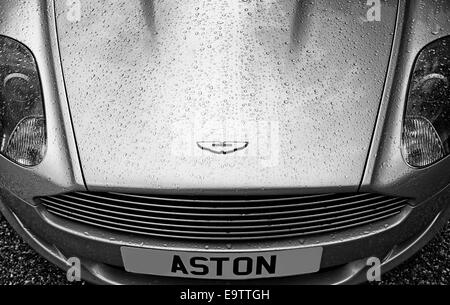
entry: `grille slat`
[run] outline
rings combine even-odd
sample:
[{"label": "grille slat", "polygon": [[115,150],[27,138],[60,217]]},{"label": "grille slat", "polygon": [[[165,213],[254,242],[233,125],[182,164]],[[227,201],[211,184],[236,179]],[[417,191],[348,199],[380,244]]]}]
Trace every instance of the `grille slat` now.
[{"label": "grille slat", "polygon": [[[56,207],[46,206],[51,210],[57,210],[61,212],[67,212],[74,215],[82,217],[97,217],[95,219],[111,222],[117,222],[132,226],[140,227],[143,225],[147,227],[153,227],[157,229],[172,230],[172,228],[186,229],[190,232],[197,232],[199,229],[217,231],[221,231],[225,230],[228,232],[243,231],[241,232],[255,231],[269,227],[266,225],[216,226],[201,226],[197,224],[195,225],[174,224],[149,222],[138,220],[132,220],[120,217],[105,215],[100,215],[95,213],[84,211],[75,211],[74,209],[66,210]],[[361,212],[342,216],[330,217],[314,221],[304,221],[301,223],[302,227],[306,224],[308,229],[318,226],[326,225],[322,222],[331,222],[338,223],[352,217],[355,219],[358,217],[362,218],[367,216],[371,217],[378,216],[378,214],[386,212],[386,210],[379,213],[377,212],[380,208],[369,211]],[[299,227],[299,225],[294,223],[286,223],[282,224],[270,224],[270,229],[275,229],[287,227],[292,227],[296,225]],[[398,210],[398,205],[390,205],[388,211]],[[375,212],[370,215],[365,215],[371,212]]]},{"label": "grille slat", "polygon": [[274,198],[254,197],[223,197],[217,200],[212,197],[202,197],[198,199],[188,196],[184,202],[182,197],[161,197],[115,193],[72,193],[36,199],[52,214],[71,220],[94,226],[123,232],[161,237],[178,238],[198,240],[248,240],[312,235],[338,231],[390,218],[400,213],[407,204],[407,199],[369,194],[331,194]]},{"label": "grille slat", "polygon": [[[256,237],[249,236],[236,238],[230,237],[222,238],[218,237],[212,238],[206,238],[209,240],[227,241],[238,240],[249,240],[247,241],[266,239],[274,239],[298,237],[302,237],[336,232],[337,231],[350,229],[364,225],[388,219],[399,214],[401,212],[393,212],[393,213],[354,224],[343,225],[332,228],[315,231],[310,231],[307,233],[298,233],[294,232],[287,234],[264,236],[265,237],[255,236]],[[186,236],[171,234],[165,234],[160,231],[151,233],[115,227],[116,226],[109,226],[84,220],[69,216],[53,211],[55,215],[81,223],[110,230],[124,232],[132,234],[145,235],[156,237],[176,239],[205,240],[205,238],[197,236]]]},{"label": "grille slat", "polygon": [[[316,202],[322,202],[331,197],[335,198],[336,194],[329,193],[329,194],[310,195],[300,196],[287,196],[283,197],[277,196],[251,197],[251,199],[245,197],[233,196],[232,199],[221,199],[217,197],[213,197],[203,196],[208,199],[202,199],[202,197],[186,197],[180,198],[175,196],[169,197],[158,197],[134,194],[116,193],[106,193],[107,196],[101,197],[91,193],[78,193],[79,195],[94,196],[98,198],[108,198],[115,199],[107,195],[116,196],[126,198],[131,198],[131,202],[136,202],[136,199],[141,199],[156,202],[164,202],[166,205],[168,201],[172,205],[180,202],[184,206],[188,203],[195,203],[197,208],[198,203],[205,203],[210,204],[212,201],[216,204],[224,203],[228,205],[234,203],[251,203],[255,204],[293,201],[298,202],[305,200],[309,203]],[[371,194],[360,193],[362,194],[354,194],[348,195],[344,198],[351,199],[353,196],[354,198],[367,196]],[[316,200],[321,198],[323,200]]]},{"label": "grille slat", "polygon": [[[189,219],[206,218],[217,220],[221,218],[239,217],[240,219],[246,218],[266,216],[272,218],[275,216],[280,216],[296,214],[310,214],[313,212],[323,212],[327,210],[337,209],[342,210],[348,206],[364,205],[364,207],[370,207],[370,202],[384,202],[381,200],[395,200],[379,196],[358,201],[342,203],[336,201],[331,205],[321,205],[321,203],[316,203],[314,207],[306,208],[303,206],[284,206],[278,207],[270,206],[270,210],[264,207],[254,208],[236,207],[232,209],[219,207],[211,208],[205,210],[201,208],[192,207],[181,210],[176,209],[172,210],[172,206],[158,206],[157,210],[153,205],[149,205],[148,209],[143,209],[143,205],[139,203],[138,207],[125,206],[130,202],[100,202],[81,200],[77,200],[77,198],[69,197],[71,201],[64,199],[68,196],[61,196],[63,198],[45,198],[41,200],[51,200],[71,205],[82,205],[90,207],[101,206],[107,207],[110,209],[115,209],[119,208],[124,211],[132,211],[142,213],[151,213],[155,215],[162,215],[165,219],[176,216]],[[120,207],[117,203],[121,203]],[[230,214],[230,210],[234,212]],[[193,214],[193,211],[198,212]]]},{"label": "grille slat", "polygon": [[[70,215],[74,213],[67,212],[55,211],[53,208],[48,210],[57,215],[96,226],[108,227],[112,229],[131,232],[146,235],[150,235],[166,237],[184,238],[193,239],[210,239],[209,236],[210,232],[195,232],[187,231],[165,230],[152,230],[151,228],[128,225],[123,224],[117,225],[117,223],[95,219],[94,218],[76,215]],[[325,225],[321,226],[300,229],[296,229],[272,231],[246,232],[246,239],[261,239],[260,235],[263,234],[268,238],[298,235],[299,236],[303,236],[335,231],[339,229],[355,227],[364,224],[370,223],[388,218],[397,215],[400,211],[395,210],[389,213],[381,214],[371,220],[366,217],[359,218],[357,223],[353,223],[350,221],[346,221],[336,224],[331,228]],[[240,234],[239,235],[226,232],[222,232],[213,238],[218,240],[241,239]]]},{"label": "grille slat", "polygon": [[109,218],[123,220],[125,221],[129,219],[142,219],[140,220],[136,220],[137,223],[147,223],[143,220],[150,220],[165,223],[192,223],[196,226],[205,226],[209,228],[211,223],[220,224],[224,226],[240,224],[242,226],[251,226],[253,227],[261,223],[265,223],[267,225],[271,225],[282,222],[283,223],[289,224],[295,221],[302,221],[303,224],[308,223],[314,223],[310,219],[319,218],[315,221],[326,221],[330,219],[357,215],[360,213],[367,213],[381,209],[384,209],[396,206],[403,207],[403,202],[396,199],[389,199],[382,202],[378,202],[362,207],[361,206],[332,212],[316,214],[317,215],[308,215],[271,219],[271,218],[251,220],[216,220],[196,219],[192,220],[188,219],[180,219],[168,217],[166,218],[120,212],[109,210],[102,208],[80,205],[75,203],[71,203],[75,206],[66,206],[53,200],[46,199],[42,199],[44,205],[50,208],[56,206],[56,207],[68,209],[72,211],[79,212],[101,217],[108,217],[108,215],[117,216]]},{"label": "grille slat", "polygon": [[[362,198],[368,197],[368,194],[361,194],[357,196],[339,198],[305,202],[301,203],[291,200],[295,203],[287,204],[281,204],[288,200],[264,201],[267,203],[272,203],[269,205],[260,205],[265,202],[258,199],[256,202],[252,200],[243,201],[241,200],[237,201],[232,200],[226,201],[208,201],[200,200],[197,202],[189,199],[184,205],[174,204],[180,202],[169,203],[164,201],[156,205],[157,199],[153,199],[148,203],[135,202],[116,198],[102,197],[94,196],[90,194],[82,193],[76,193],[76,195],[63,195],[60,197],[78,201],[84,201],[90,204],[100,204],[107,205],[108,203],[114,205],[118,203],[123,204],[130,204],[139,207],[145,207],[155,209],[162,209],[166,210],[169,208],[177,210],[181,210],[212,211],[220,209],[220,213],[223,214],[223,211],[230,210],[237,210],[242,209],[246,211],[268,209],[272,210],[275,209],[289,209],[310,206],[317,206],[329,203],[335,205],[340,201],[347,203],[356,203],[363,202],[366,200],[373,200],[386,198],[382,196],[371,197],[364,199],[360,199]],[[216,206],[202,206],[201,203],[212,203]],[[82,198],[86,195],[97,200]],[[236,203],[246,204],[247,205],[235,206]],[[186,203],[187,203],[195,205],[188,205]],[[223,203],[223,206],[218,205]]]}]

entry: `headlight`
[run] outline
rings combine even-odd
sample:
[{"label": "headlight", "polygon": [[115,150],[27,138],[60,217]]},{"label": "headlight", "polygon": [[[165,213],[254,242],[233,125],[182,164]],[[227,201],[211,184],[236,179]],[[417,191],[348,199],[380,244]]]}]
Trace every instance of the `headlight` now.
[{"label": "headlight", "polygon": [[39,164],[43,160],[46,150],[46,126],[40,81],[36,63],[32,54],[24,45],[12,39],[6,37],[0,36],[0,153],[11,160],[23,166],[34,166]]},{"label": "headlight", "polygon": [[430,44],[422,50],[416,61],[410,85],[405,119],[403,129],[403,154],[406,162],[413,167],[426,167],[442,159],[450,153],[450,37],[446,37]]}]

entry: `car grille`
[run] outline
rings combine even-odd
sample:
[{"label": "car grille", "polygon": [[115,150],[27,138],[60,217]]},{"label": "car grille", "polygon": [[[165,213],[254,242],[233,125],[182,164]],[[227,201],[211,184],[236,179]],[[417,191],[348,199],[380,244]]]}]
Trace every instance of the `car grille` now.
[{"label": "car grille", "polygon": [[183,239],[218,241],[249,240],[308,236],[334,232],[385,220],[399,214],[407,204],[407,199],[363,193],[345,194],[329,194],[279,197],[238,197],[234,196],[226,197],[181,197],[173,196],[167,197],[118,193],[94,193],[78,192],[36,199],[52,214],[67,219],[101,228],[124,232],[159,237]]}]

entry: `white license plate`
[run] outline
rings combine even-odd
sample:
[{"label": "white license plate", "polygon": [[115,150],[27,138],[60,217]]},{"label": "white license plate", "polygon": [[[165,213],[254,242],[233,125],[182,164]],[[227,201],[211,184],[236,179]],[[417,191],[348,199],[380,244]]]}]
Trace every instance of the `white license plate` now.
[{"label": "white license plate", "polygon": [[123,261],[126,271],[133,273],[163,276],[203,279],[233,280],[240,279],[252,279],[290,276],[313,273],[319,271],[321,263],[323,247],[295,249],[287,249],[275,251],[243,252],[207,252],[185,251],[141,248],[121,247]]}]

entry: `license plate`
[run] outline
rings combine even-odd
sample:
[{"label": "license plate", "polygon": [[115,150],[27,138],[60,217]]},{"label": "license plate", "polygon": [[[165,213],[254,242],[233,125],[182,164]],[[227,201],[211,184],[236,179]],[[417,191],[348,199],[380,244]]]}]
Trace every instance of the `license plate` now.
[{"label": "license plate", "polygon": [[228,280],[282,277],[313,273],[319,271],[322,258],[323,248],[319,247],[312,248],[290,249],[271,251],[245,252],[208,252],[186,251],[142,248],[122,247],[121,250],[123,261],[126,271],[133,273],[161,276],[206,279],[219,279]]}]

